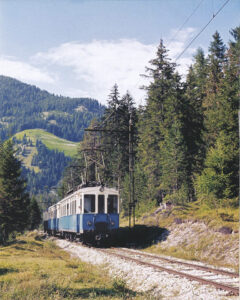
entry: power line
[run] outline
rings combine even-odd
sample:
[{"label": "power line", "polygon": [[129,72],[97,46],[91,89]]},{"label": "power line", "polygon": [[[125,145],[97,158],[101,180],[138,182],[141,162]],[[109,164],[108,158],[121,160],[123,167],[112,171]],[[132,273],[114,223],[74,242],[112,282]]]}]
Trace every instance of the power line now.
[{"label": "power line", "polygon": [[204,0],[201,0],[199,3],[192,12],[187,18],[184,22],[178,29],[177,31],[171,39],[169,43],[168,45],[167,43],[167,47],[169,47],[170,46],[172,42],[180,31],[189,20],[194,14],[198,9],[200,7]]},{"label": "power line", "polygon": [[230,0],[227,0],[219,9],[216,13],[215,15],[214,13],[212,17],[208,22],[200,31],[191,41],[186,47],[178,56],[175,61],[176,63],[177,61],[185,52],[190,46],[198,37],[206,28],[219,13],[225,6]]}]

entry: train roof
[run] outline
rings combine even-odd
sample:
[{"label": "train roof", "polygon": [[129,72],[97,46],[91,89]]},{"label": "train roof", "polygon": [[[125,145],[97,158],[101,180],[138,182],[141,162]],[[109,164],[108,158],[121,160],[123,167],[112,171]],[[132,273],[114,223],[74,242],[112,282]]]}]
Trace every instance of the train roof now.
[{"label": "train roof", "polygon": [[96,187],[85,187],[80,189],[73,193],[74,194],[80,191],[81,193],[98,192],[99,192],[99,191],[104,193],[105,192],[109,192],[107,193],[111,192],[116,193],[118,194],[118,190],[116,188],[112,188],[99,186],[94,186]]},{"label": "train roof", "polygon": [[116,188],[112,188],[99,186],[95,186],[93,187],[85,187],[81,188],[74,192],[70,194],[53,205],[48,208],[49,209],[53,208],[58,204],[65,201],[66,200],[70,199],[71,197],[79,194],[80,193],[84,194],[89,193],[99,193],[99,192],[104,194],[105,193],[112,193],[118,195],[119,193],[117,189]]}]

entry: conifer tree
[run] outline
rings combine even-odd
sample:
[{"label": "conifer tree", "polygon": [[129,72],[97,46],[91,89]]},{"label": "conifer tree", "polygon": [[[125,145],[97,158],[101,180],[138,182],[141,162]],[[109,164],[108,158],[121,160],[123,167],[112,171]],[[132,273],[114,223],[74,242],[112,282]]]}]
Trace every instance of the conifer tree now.
[{"label": "conifer tree", "polygon": [[223,73],[224,65],[226,60],[225,55],[226,47],[223,42],[218,32],[213,35],[213,40],[210,44],[209,51],[210,53],[208,57],[207,75],[206,92],[206,96],[204,99],[203,103],[205,119],[204,123],[206,130],[205,139],[207,147],[209,147],[213,145],[219,132],[218,124],[220,119],[219,112],[219,105],[218,95],[220,86],[224,77],[224,71]]},{"label": "conifer tree", "polygon": [[151,67],[146,68],[148,76],[153,80],[147,88],[148,94],[146,107],[140,120],[139,139],[139,157],[144,171],[148,180],[148,186],[151,199],[162,198],[164,194],[167,194],[169,199],[176,202],[183,201],[184,197],[188,197],[186,159],[186,144],[184,138],[184,134],[183,111],[184,107],[183,96],[183,87],[180,76],[175,71],[176,64],[170,62],[167,56],[167,51],[161,41],[157,51],[157,57],[150,61]]},{"label": "conifer tree", "polygon": [[29,209],[29,224],[30,230],[32,230],[37,229],[40,224],[42,219],[41,216],[41,212],[36,199],[37,198],[33,197],[32,198],[30,202]]},{"label": "conifer tree", "polygon": [[[132,119],[133,125],[133,132],[137,131],[136,130],[136,110],[134,107],[134,102],[132,97],[128,92],[121,98],[119,94],[117,85],[114,85],[113,89],[109,96],[108,108],[106,110],[102,119],[100,127],[107,131],[102,134],[102,143],[105,150],[104,156],[105,160],[105,182],[111,184],[115,184],[118,188],[122,188],[122,181],[124,177],[128,171],[129,165],[129,126],[130,114]],[[136,143],[135,139],[132,143]]]},{"label": "conifer tree", "polygon": [[[239,27],[232,31],[234,41],[230,42],[229,47],[224,58],[224,63],[220,63],[222,67],[221,72],[217,77],[221,79],[216,84],[217,90],[212,90],[213,97],[217,103],[213,106],[209,107],[206,116],[208,121],[207,125],[209,140],[213,140],[208,149],[205,164],[202,174],[197,178],[196,185],[199,197],[203,198],[210,205],[230,205],[238,194],[238,167],[239,163],[238,150],[238,113],[239,91],[239,71],[240,43],[240,32]],[[216,129],[213,137],[209,128]],[[212,95],[208,95],[208,100]],[[221,44],[218,48],[222,49]]]},{"label": "conifer tree", "polygon": [[21,164],[19,160],[15,157],[15,152],[11,141],[8,141],[1,145],[0,154],[0,222],[1,226],[0,230],[0,234],[2,242],[5,242],[8,238],[9,234],[14,231],[20,232],[26,228],[28,224],[28,215],[29,197],[26,191],[26,184],[25,180],[21,177]]},{"label": "conifer tree", "polygon": [[195,193],[193,184],[196,175],[200,173],[203,167],[203,163],[205,156],[205,146],[203,138],[204,130],[203,100],[206,96],[205,88],[206,84],[206,62],[203,51],[200,47],[195,56],[195,60],[193,66],[191,66],[187,75],[186,82],[186,88],[184,98],[184,111],[183,115],[184,123],[184,136],[186,141],[187,149],[187,163],[188,183],[189,187],[190,197],[193,201],[195,198]]}]

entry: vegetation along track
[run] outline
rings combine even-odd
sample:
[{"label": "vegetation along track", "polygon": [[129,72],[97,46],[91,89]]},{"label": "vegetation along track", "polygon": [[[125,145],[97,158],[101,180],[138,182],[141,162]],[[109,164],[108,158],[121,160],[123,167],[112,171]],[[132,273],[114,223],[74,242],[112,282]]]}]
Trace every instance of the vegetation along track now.
[{"label": "vegetation along track", "polygon": [[169,259],[135,250],[131,250],[124,248],[113,248],[109,249],[98,249],[102,252],[119,257],[123,259],[131,261],[136,263],[142,265],[153,268],[153,269],[162,271],[192,280],[201,283],[201,284],[214,286],[216,288],[228,291],[232,295],[239,295],[239,285],[238,274],[223,270],[212,268],[206,266],[188,263],[177,260]]}]

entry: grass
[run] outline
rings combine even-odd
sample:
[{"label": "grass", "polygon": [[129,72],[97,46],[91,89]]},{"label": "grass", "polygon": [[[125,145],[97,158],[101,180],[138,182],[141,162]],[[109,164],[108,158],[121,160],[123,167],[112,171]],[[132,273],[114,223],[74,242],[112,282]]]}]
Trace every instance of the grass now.
[{"label": "grass", "polygon": [[230,228],[234,231],[239,231],[239,209],[230,207],[222,208],[210,209],[207,205],[201,204],[199,201],[197,202],[186,205],[183,207],[177,207],[173,209],[172,214],[174,218],[178,217],[184,220],[197,221],[201,221],[205,223],[209,227],[214,229],[218,229],[221,227],[226,226]]},{"label": "grass", "polygon": [[146,295],[137,294],[126,287],[126,283],[121,279],[118,278],[114,279],[110,278],[101,268],[81,262],[81,261],[71,258],[68,253],[60,249],[51,241],[47,241],[41,240],[36,234],[32,234],[18,237],[16,241],[9,244],[8,246],[0,247],[0,299],[5,300],[23,300],[75,299],[149,299]]},{"label": "grass", "polygon": [[[182,205],[178,205],[174,206],[172,210],[167,210],[162,214],[153,215],[156,207],[151,210],[147,215],[145,213],[145,218],[144,223],[142,217],[137,218],[136,223],[138,224],[155,225],[163,227],[167,227],[173,224],[177,217],[183,221],[201,222],[205,223],[209,227],[216,230],[224,226],[231,228],[233,231],[238,232],[239,228],[239,209],[229,207],[212,209],[198,201],[191,203]],[[127,218],[122,218],[123,224],[127,224]]]},{"label": "grass", "polygon": [[25,151],[27,151],[27,155],[26,156],[20,155],[18,155],[18,157],[21,161],[23,165],[29,169],[34,171],[36,173],[40,172],[40,168],[37,166],[32,166],[31,164],[33,157],[33,156],[37,154],[37,150],[36,147],[31,147],[29,146],[25,148]]},{"label": "grass", "polygon": [[227,260],[226,259],[229,254],[229,249],[233,243],[236,244],[237,240],[233,238],[228,238],[228,244],[225,243],[226,236],[219,237],[217,238],[212,234],[207,233],[207,234],[198,237],[197,241],[186,243],[179,243],[175,246],[161,247],[161,244],[153,245],[145,250],[151,253],[161,254],[194,261],[200,261],[218,267],[222,267],[231,268],[237,272],[239,271],[239,267],[237,262],[232,263]]},{"label": "grass", "polygon": [[40,129],[28,129],[30,130],[25,130],[16,134],[15,135],[16,138],[20,140],[24,138],[23,137],[25,134],[27,138],[33,140],[31,141],[35,144],[37,139],[41,140],[46,146],[48,148],[51,150],[56,150],[64,152],[66,156],[74,157],[77,153],[78,143],[72,142],[58,137],[44,130]]}]

